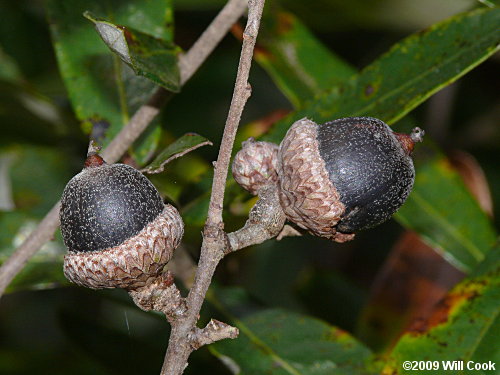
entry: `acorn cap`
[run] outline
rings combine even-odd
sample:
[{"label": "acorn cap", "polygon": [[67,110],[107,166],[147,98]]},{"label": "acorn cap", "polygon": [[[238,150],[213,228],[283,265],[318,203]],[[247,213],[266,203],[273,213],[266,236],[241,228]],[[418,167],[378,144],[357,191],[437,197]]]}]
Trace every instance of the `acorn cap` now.
[{"label": "acorn cap", "polygon": [[150,277],[158,274],[171,257],[174,249],[178,246],[183,234],[183,225],[181,217],[175,208],[169,205],[164,205],[161,197],[152,183],[136,169],[122,164],[107,165],[99,155],[90,154],[85,163],[85,168],[68,183],[62,194],[60,216],[62,236],[69,252],[65,257],[64,272],[68,279],[80,285],[92,288],[134,288],[145,284]]},{"label": "acorn cap", "polygon": [[242,143],[242,149],[235,155],[232,166],[232,173],[235,180],[238,184],[254,195],[261,189],[271,184],[277,184],[278,177],[276,169],[277,165],[278,145],[269,142],[255,141],[252,137]]},{"label": "acorn cap", "polygon": [[69,251],[64,258],[64,274],[71,281],[79,285],[94,289],[109,288],[122,288],[131,290],[146,285],[162,272],[163,268],[172,257],[174,249],[178,247],[183,235],[183,222],[177,210],[172,206],[167,204],[162,212],[150,223],[136,235],[126,240],[120,245],[98,251],[84,252]]}]

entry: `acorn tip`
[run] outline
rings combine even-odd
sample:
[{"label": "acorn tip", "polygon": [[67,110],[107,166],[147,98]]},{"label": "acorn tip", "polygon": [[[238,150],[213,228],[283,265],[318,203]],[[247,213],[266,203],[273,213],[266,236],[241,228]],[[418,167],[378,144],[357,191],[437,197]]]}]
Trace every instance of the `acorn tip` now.
[{"label": "acorn tip", "polygon": [[101,166],[101,165],[106,164],[104,160],[98,153],[101,149],[94,140],[91,140],[89,144],[87,155],[84,165],[85,168]]},{"label": "acorn tip", "polygon": [[411,140],[415,143],[424,141],[423,140],[423,138],[425,134],[425,131],[422,129],[418,127],[414,127],[416,128],[413,128],[410,134],[410,136]]}]

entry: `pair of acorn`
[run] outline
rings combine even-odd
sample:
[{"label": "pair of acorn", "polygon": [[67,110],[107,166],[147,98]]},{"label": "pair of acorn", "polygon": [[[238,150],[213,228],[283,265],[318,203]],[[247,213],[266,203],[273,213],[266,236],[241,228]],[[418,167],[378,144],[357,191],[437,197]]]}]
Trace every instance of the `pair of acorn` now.
[{"label": "pair of acorn", "polygon": [[[404,203],[413,185],[415,173],[410,155],[416,142],[422,140],[423,132],[416,127],[410,135],[395,133],[382,121],[368,117],[354,117],[340,119],[320,125],[304,118],[293,124],[279,146],[271,143],[247,141],[235,157],[233,164],[233,176],[242,187],[256,195],[260,189],[272,184],[277,187],[280,204],[288,220],[316,235],[342,242],[352,239],[356,231],[372,227],[385,221]],[[153,184],[136,169],[122,164],[107,164],[98,154],[90,153],[81,172],[70,180],[63,192],[60,215],[61,229],[64,241],[69,250],[64,260],[64,272],[69,281],[91,288],[121,288],[132,290],[146,285],[159,275],[183,237],[183,222],[176,208],[164,202]]]}]

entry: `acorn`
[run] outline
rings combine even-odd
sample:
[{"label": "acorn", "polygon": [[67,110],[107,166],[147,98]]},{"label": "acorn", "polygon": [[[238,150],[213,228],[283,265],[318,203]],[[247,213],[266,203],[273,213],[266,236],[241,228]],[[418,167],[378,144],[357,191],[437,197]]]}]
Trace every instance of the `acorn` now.
[{"label": "acorn", "polygon": [[279,193],[281,205],[288,219],[316,235],[332,239],[338,242],[344,242],[354,238],[354,232],[376,226],[390,218],[405,201],[413,186],[415,175],[413,162],[410,156],[415,143],[422,140],[423,131],[416,127],[410,135],[395,133],[383,121],[369,117],[352,117],[339,119],[319,125],[305,118],[294,123],[289,130],[281,143],[278,157]]},{"label": "acorn", "polygon": [[[373,227],[389,219],[405,201],[413,186],[415,175],[413,162],[410,156],[416,142],[422,141],[424,132],[416,127],[410,135],[395,133],[383,121],[369,117],[351,117],[339,119],[320,125],[306,118],[297,121],[291,126],[279,147],[276,161],[266,163],[269,165],[276,165],[278,192],[280,204],[288,220],[315,235],[328,238],[338,242],[345,242],[354,238],[354,232]],[[258,160],[258,156],[254,154],[245,158],[247,160]],[[247,190],[252,191],[251,185]]]},{"label": "acorn", "polygon": [[68,251],[64,258],[64,274],[71,281],[79,285],[95,289],[108,288],[121,288],[132,290],[146,285],[159,275],[166,264],[171,258],[183,235],[183,222],[177,210],[172,206],[164,203],[158,191],[146,177],[134,168],[123,164],[107,164],[96,152],[89,152],[84,169],[70,180],[64,189],[61,200],[60,220],[63,239]]},{"label": "acorn", "polygon": [[271,184],[277,184],[278,180],[277,169],[277,159],[279,146],[269,142],[255,141],[252,137],[242,143],[242,149],[236,154],[232,164],[232,173],[234,178],[237,183],[252,194],[257,195],[259,190]]}]

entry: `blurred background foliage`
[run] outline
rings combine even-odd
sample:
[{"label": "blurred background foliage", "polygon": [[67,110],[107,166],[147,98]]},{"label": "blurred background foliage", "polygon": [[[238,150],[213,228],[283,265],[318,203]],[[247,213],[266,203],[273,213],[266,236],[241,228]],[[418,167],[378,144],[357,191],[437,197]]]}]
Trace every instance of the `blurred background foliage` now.
[{"label": "blurred background foliage", "polygon": [[[498,316],[498,247],[492,249],[499,224],[500,174],[497,157],[500,150],[500,60],[497,52],[475,69],[467,71],[493,51],[478,43],[455,46],[454,54],[463,49],[472,57],[455,71],[427,80],[436,87],[414,96],[421,100],[438,91],[407,116],[403,105],[388,102],[397,114],[376,105],[382,118],[404,132],[416,124],[425,129],[428,138],[416,152],[417,190],[394,220],[356,235],[356,240],[340,245],[307,235],[269,242],[226,257],[219,267],[201,320],[213,317],[239,324],[243,341],[225,342],[194,352],[186,374],[229,374],[236,362],[246,374],[279,373],[286,362],[303,364],[302,373],[314,371],[305,362],[323,363],[324,359],[305,351],[297,358],[272,340],[288,345],[293,341],[316,342],[329,333],[331,341],[317,348],[347,355],[331,360],[339,364],[339,374],[373,372],[385,367],[372,363],[361,370],[352,364],[369,358],[372,350],[397,360],[412,345],[430,345],[407,338],[395,344],[402,332],[428,331],[429,327],[416,324],[436,313],[436,303],[456,284],[470,273],[455,291],[455,295],[484,279],[492,286],[479,291],[481,305],[471,300],[458,310],[466,316],[484,310]],[[186,51],[223,6],[223,0],[195,0],[128,2],[126,7],[105,7],[113,1],[4,1],[0,5],[0,262],[7,258],[58,199],[67,181],[80,170],[91,130],[105,145],[154,88],[150,82],[132,74],[114,58],[81,12],[88,9],[103,17],[174,43]],[[496,1],[451,0],[441,1],[379,0],[370,2],[330,0],[282,0],[268,2],[250,80],[253,90],[243,117],[238,143],[250,136],[265,136],[276,141],[295,116],[307,115],[319,121],[356,111],[366,98],[354,100],[364,78],[350,78],[406,37],[454,15],[496,5]],[[168,326],[159,315],[140,312],[123,291],[90,291],[68,285],[62,274],[63,245],[58,232],[53,241],[45,245],[15,280],[0,303],[0,374],[112,374],[158,374],[168,337]],[[235,27],[197,73],[166,106],[159,118],[123,159],[140,168],[174,140],[189,132],[196,132],[214,143],[169,164],[164,172],[150,177],[163,195],[181,209],[187,228],[181,252],[186,263],[197,260],[211,180],[211,162],[215,160],[231,97],[239,57],[241,28]],[[227,231],[240,227],[255,200],[229,180],[226,207]],[[499,328],[498,319],[483,323],[491,328],[477,351],[481,356]],[[271,338],[265,335],[273,321],[297,329],[297,338],[273,325]],[[263,368],[244,368],[244,352]],[[64,40],[64,30],[77,30],[78,39]],[[472,22],[456,33],[476,32]],[[486,257],[490,267],[475,268]],[[498,32],[486,43],[498,44]],[[391,73],[380,59],[383,75]],[[115,93],[120,84],[124,89],[123,97]],[[318,373],[333,374],[327,365]],[[182,274],[182,258],[174,265]],[[452,85],[447,83],[468,72]],[[480,23],[487,29],[486,17]]]}]

